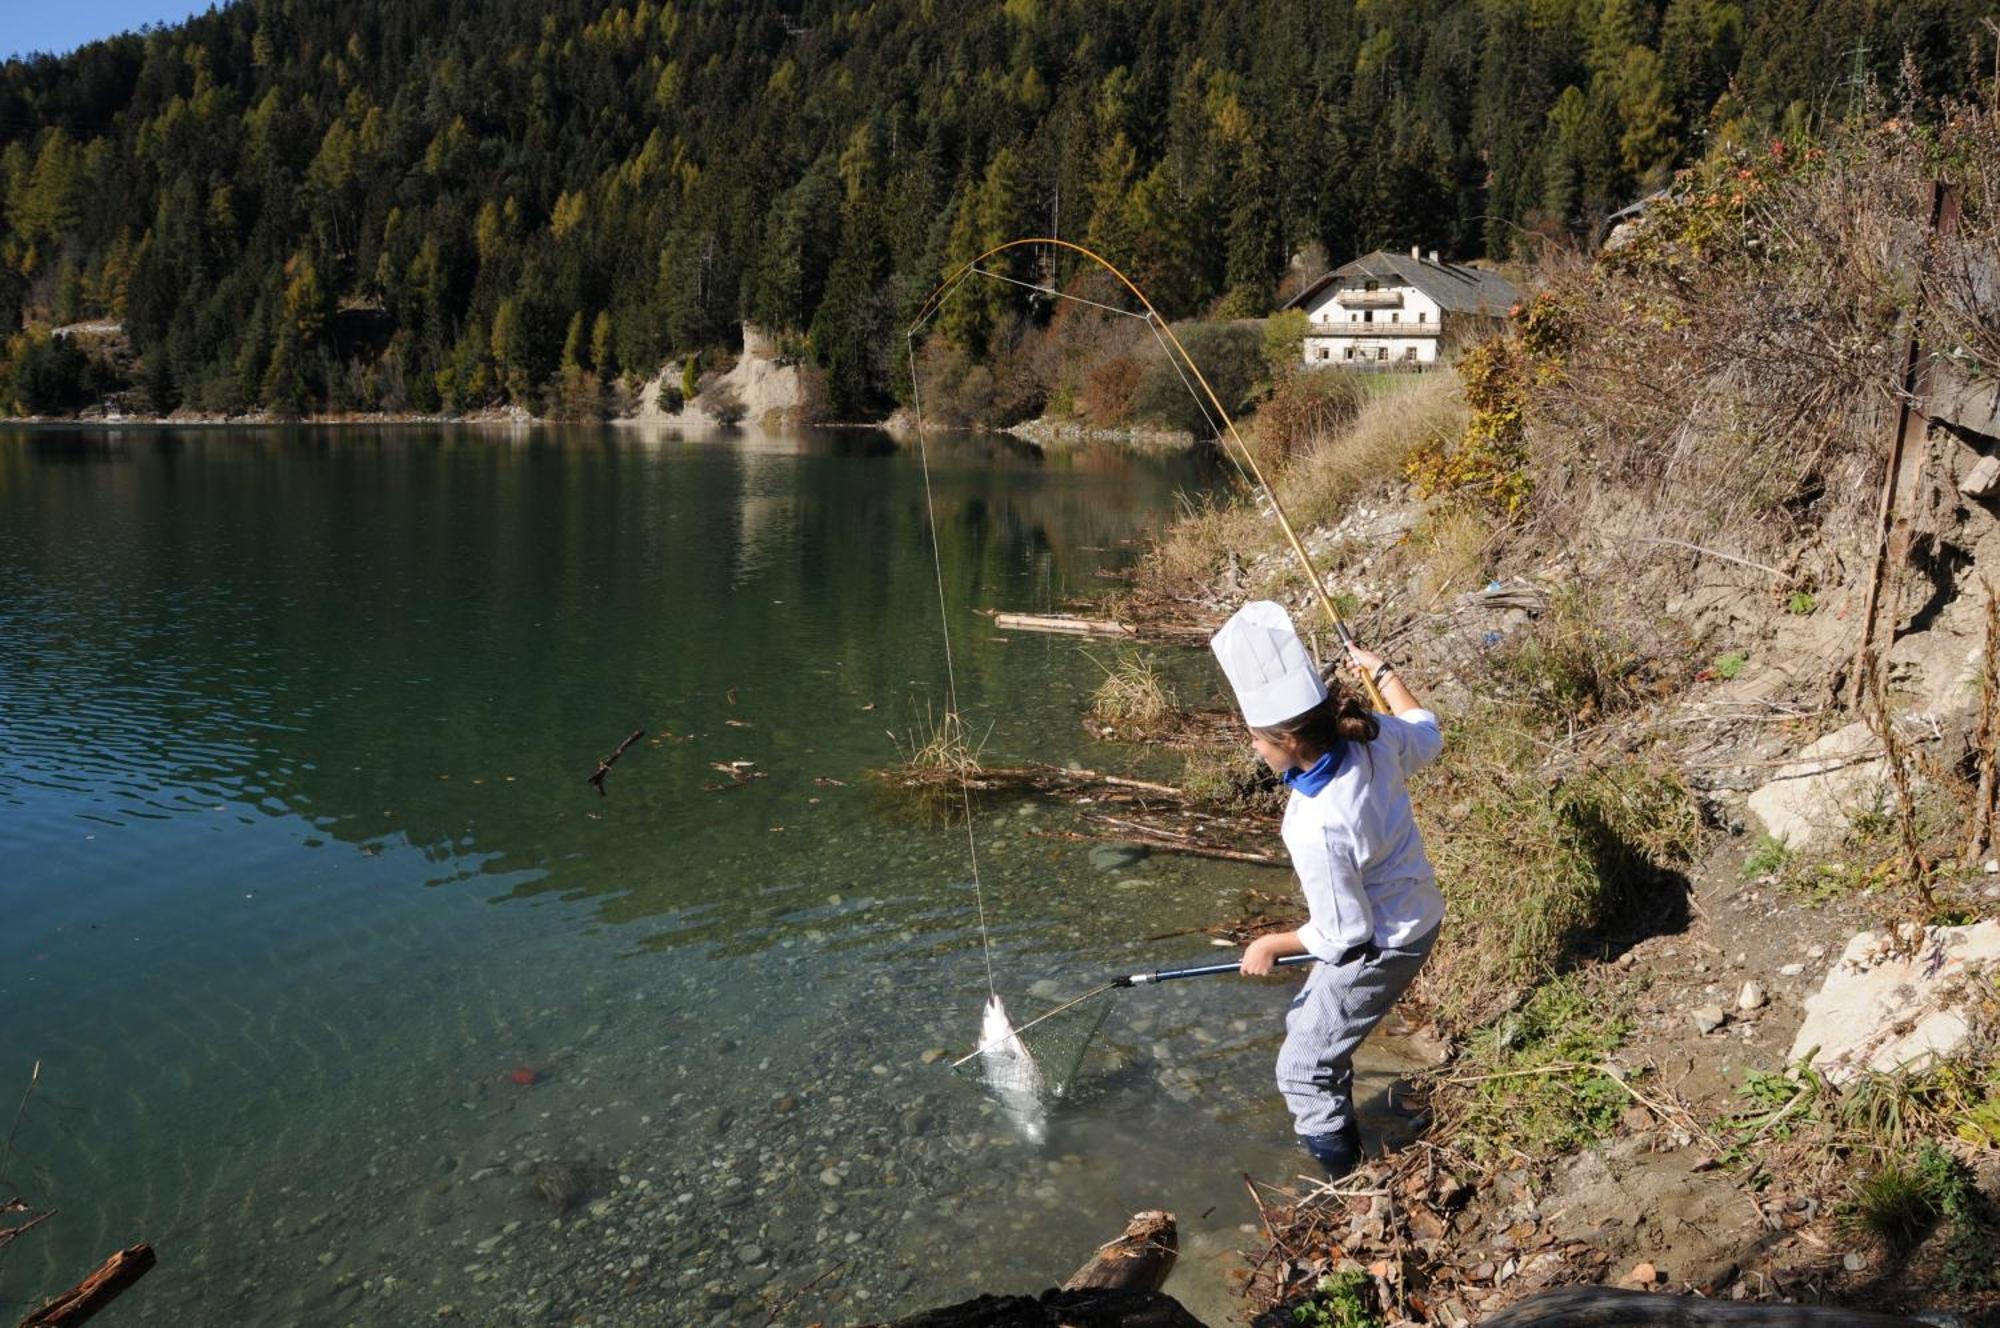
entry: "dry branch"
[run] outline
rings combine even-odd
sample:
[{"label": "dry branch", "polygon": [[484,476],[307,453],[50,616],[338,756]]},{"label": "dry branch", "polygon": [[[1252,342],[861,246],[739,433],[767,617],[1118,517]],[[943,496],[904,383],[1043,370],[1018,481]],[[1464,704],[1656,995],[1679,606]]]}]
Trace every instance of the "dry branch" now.
[{"label": "dry branch", "polygon": [[595,771],[587,777],[587,782],[595,787],[600,797],[606,797],[605,780],[612,767],[630,746],[644,736],[644,730],[638,729],[629,734],[609,756],[599,760]]}]

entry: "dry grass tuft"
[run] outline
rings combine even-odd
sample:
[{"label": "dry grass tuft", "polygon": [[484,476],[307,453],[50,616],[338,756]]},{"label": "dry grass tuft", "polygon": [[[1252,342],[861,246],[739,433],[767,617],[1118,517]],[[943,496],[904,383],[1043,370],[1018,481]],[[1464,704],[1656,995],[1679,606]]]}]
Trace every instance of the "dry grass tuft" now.
[{"label": "dry grass tuft", "polygon": [[974,741],[962,717],[956,711],[946,710],[939,717],[927,705],[923,718],[902,735],[889,734],[902,756],[902,773],[905,783],[914,784],[956,783],[978,779],[983,772],[980,756],[987,734]]},{"label": "dry grass tuft", "polygon": [[1106,676],[1093,695],[1090,715],[1099,727],[1128,740],[1159,736],[1177,725],[1182,715],[1176,695],[1148,657],[1136,656],[1122,660],[1113,668],[1092,657]]}]

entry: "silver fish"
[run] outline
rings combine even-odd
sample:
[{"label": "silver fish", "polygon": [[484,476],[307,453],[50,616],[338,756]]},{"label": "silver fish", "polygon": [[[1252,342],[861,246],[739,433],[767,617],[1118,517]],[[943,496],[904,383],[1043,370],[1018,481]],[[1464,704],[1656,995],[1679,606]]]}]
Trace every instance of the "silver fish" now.
[{"label": "silver fish", "polygon": [[1028,1142],[1039,1144],[1045,1140],[1047,1119],[1042,1099],[1043,1083],[1040,1069],[1012,1025],[998,994],[990,996],[983,1014],[980,1054],[985,1081],[1018,1131]]}]

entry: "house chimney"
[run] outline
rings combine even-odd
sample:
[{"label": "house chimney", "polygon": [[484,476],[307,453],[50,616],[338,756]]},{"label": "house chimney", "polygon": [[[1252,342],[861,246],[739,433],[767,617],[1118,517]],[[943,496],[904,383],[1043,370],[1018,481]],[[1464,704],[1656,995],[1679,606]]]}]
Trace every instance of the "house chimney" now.
[{"label": "house chimney", "polygon": [[1417,245],[1412,245],[1410,251],[1410,257],[1414,260],[1421,261],[1421,248]]},{"label": "house chimney", "polygon": [[1429,261],[1434,265],[1441,265],[1438,250],[1433,249],[1429,251]]}]

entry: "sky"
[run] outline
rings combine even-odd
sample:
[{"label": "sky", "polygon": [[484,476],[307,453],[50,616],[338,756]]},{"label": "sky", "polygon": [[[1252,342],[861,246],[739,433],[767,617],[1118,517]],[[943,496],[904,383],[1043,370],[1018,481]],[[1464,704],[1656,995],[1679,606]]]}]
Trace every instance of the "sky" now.
[{"label": "sky", "polygon": [[89,42],[150,23],[174,23],[209,8],[213,0],[87,0],[0,0],[0,59],[35,52],[65,53]]}]

